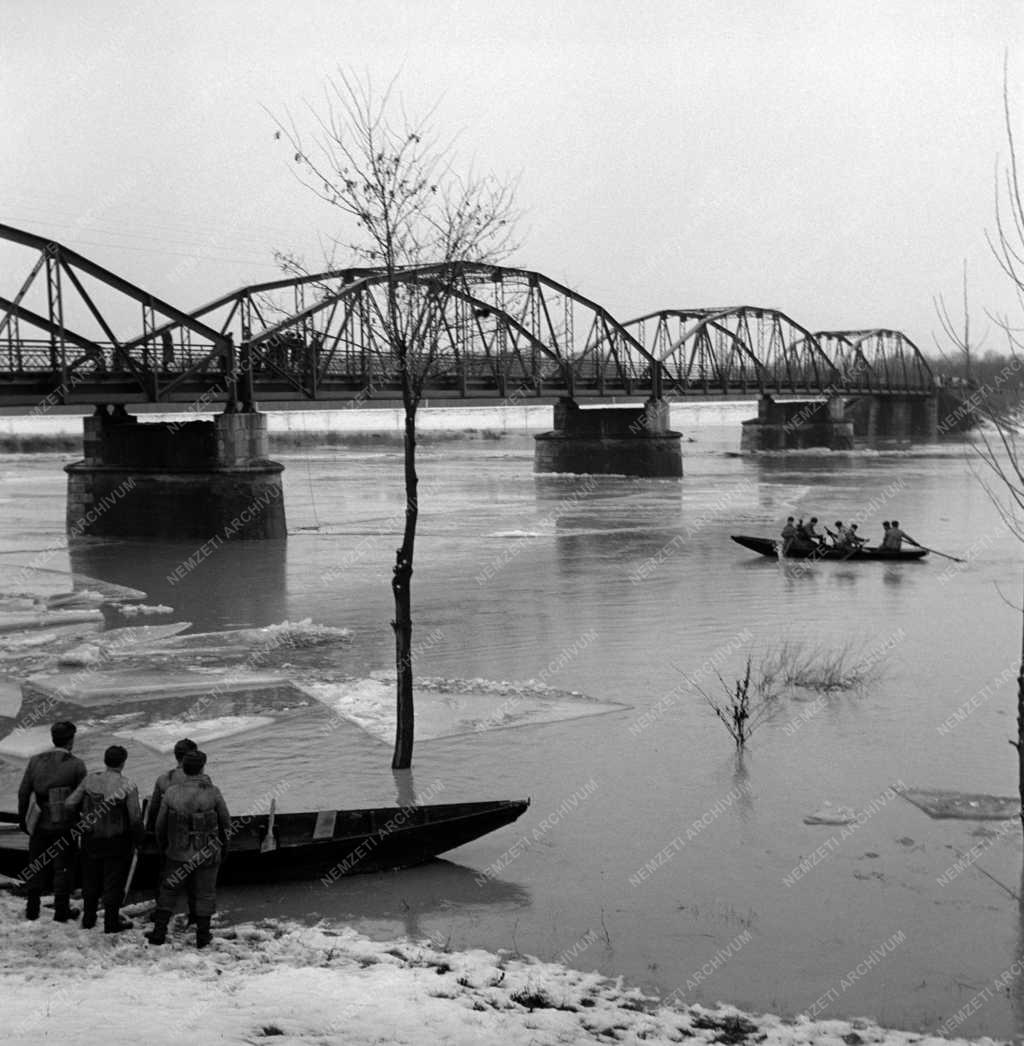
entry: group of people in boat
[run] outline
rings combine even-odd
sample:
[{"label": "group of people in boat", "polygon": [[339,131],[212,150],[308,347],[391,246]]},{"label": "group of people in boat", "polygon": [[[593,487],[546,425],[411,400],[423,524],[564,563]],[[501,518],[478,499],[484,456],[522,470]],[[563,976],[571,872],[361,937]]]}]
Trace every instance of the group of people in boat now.
[{"label": "group of people in boat", "polygon": [[197,949],[211,942],[210,921],[215,909],[216,877],[230,837],[230,818],[223,796],[205,772],[206,756],[191,739],[183,738],[173,747],[177,765],[157,779],[147,811],[140,806],[137,786],[123,773],[128,751],[117,743],[106,748],[103,769],[89,773],[84,762],[72,753],[77,726],[69,721],[58,721],[51,726],[52,748],[29,759],[18,793],[18,824],[29,836],[28,862],[22,876],[26,899],[25,918],[39,919],[43,889],[52,880],[55,922],[69,922],[80,914],[70,903],[74,879],[80,876],[83,906],[81,928],[93,929],[102,903],[104,933],[119,933],[133,924],[119,915],[133,858],[137,858],[147,828],[155,834],[161,862],[153,929],[145,935],[152,945],[164,944],[169,922],[182,895],[187,896],[190,924],[195,924]]},{"label": "group of people in boat", "polygon": [[[798,519],[789,516],[781,532],[783,555],[791,550],[804,551],[831,549],[852,553],[869,543],[859,535],[857,522],[846,525],[841,521],[835,521],[835,530],[823,525],[824,534],[818,532],[818,517],[811,517],[806,524],[802,517]],[[885,551],[899,552],[904,541],[919,547],[917,542],[901,529],[899,521],[883,521],[883,536],[879,548]]]}]

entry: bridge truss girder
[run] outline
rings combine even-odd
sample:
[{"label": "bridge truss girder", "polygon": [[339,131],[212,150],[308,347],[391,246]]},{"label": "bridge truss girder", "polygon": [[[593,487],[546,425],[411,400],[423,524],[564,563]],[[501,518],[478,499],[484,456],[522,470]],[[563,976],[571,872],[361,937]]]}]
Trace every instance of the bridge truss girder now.
[{"label": "bridge truss girder", "polygon": [[811,333],[780,311],[751,305],[712,309],[665,309],[642,316],[625,323],[665,369],[666,389],[683,395],[693,391],[731,393],[758,391],[762,393],[826,393],[840,376]]},{"label": "bridge truss girder", "polygon": [[[232,341],[189,315],[58,242],[5,225],[0,225],[0,242],[6,263],[26,267],[14,298],[0,297],[0,379],[10,386],[12,398],[49,402],[166,399],[176,382],[186,381],[212,368],[226,374],[234,369]],[[181,332],[198,347],[186,371],[169,377],[156,363],[170,355],[167,337],[156,333],[159,320]],[[141,313],[142,334],[138,336],[139,322],[129,317]]]},{"label": "bridge truss girder", "polygon": [[886,392],[901,390],[909,392],[932,392],[935,383],[932,370],[917,346],[902,332],[890,329],[874,328],[848,331],[818,331],[816,337],[842,371],[851,390]]},{"label": "bridge truss girder", "polygon": [[387,296],[400,295],[402,316],[431,316],[420,333],[421,350],[411,355],[427,395],[465,397],[497,394],[511,397],[658,394],[661,370],[644,348],[601,306],[537,272],[490,265],[459,263],[405,269],[391,275],[380,269],[354,269],[305,275],[239,289],[193,312],[238,342],[240,364],[251,373],[253,393],[263,398],[277,394],[299,395],[311,399],[357,394],[364,398],[401,395],[401,376],[389,341]]}]

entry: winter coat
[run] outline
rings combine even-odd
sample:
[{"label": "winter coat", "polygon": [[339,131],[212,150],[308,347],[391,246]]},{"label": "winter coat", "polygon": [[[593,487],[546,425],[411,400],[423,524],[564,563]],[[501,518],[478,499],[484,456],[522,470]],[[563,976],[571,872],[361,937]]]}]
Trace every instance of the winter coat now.
[{"label": "winter coat", "polygon": [[108,768],[88,774],[66,801],[67,806],[82,813],[74,832],[89,842],[103,842],[129,838],[134,845],[141,846],[143,835],[142,819],[137,786],[117,769]]},{"label": "winter coat", "polygon": [[186,780],[186,775],[179,765],[162,774],[157,778],[146,814],[147,826],[154,827],[164,795],[170,786]]},{"label": "winter coat", "polygon": [[34,795],[40,810],[40,817],[35,831],[59,832],[71,825],[71,812],[65,807],[66,800],[86,776],[86,768],[84,762],[64,748],[54,748],[30,758],[20,785],[18,795],[18,821],[27,832],[26,820],[30,799]]},{"label": "winter coat", "polygon": [[205,775],[186,775],[184,780],[171,786],[164,795],[154,828],[159,847],[168,860],[189,862],[198,867],[219,863],[226,847],[231,828],[229,814],[221,792]]}]

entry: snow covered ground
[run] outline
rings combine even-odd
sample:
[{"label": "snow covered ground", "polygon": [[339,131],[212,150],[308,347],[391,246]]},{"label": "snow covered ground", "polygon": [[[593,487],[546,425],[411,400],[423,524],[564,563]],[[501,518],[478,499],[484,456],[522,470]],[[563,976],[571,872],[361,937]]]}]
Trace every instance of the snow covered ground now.
[{"label": "snow covered ground", "polygon": [[375,942],[341,925],[308,927],[276,921],[239,925],[216,921],[214,943],[202,952],[194,950],[191,933],[177,932],[159,949],[143,939],[144,916],[134,929],[115,937],[50,920],[47,908],[38,922],[23,921],[20,900],[6,892],[0,895],[0,982],[4,1003],[3,1042],[27,1046],[35,1043],[138,1045],[275,1042],[282,1044],[451,1044],[710,1043],[827,1044],[831,1046],[926,1044],[950,1041],[883,1029],[867,1020],[792,1021],[744,1013],[732,1007],[670,1006],[606,978],[529,958],[481,951],[449,952],[428,941]]}]

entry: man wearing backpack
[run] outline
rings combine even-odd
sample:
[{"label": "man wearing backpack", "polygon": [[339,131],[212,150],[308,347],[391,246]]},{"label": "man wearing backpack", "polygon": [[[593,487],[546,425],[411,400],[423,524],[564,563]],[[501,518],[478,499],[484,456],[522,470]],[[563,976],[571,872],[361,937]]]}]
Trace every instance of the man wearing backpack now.
[{"label": "man wearing backpack", "polygon": [[82,813],[74,833],[82,839],[83,889],[83,929],[90,929],[96,925],[98,906],[101,894],[104,908],[104,933],[116,933],[131,927],[132,923],[120,917],[119,911],[123,897],[133,849],[142,846],[143,826],[137,786],[121,772],[127,757],[126,748],[112,744],[104,753],[105,769],[88,775],[67,800],[67,807]]},{"label": "man wearing backpack", "polygon": [[[52,749],[30,758],[18,791],[18,809],[19,825],[29,836],[28,864],[22,877],[26,880],[27,896],[25,916],[31,921],[39,918],[44,881],[52,869],[55,906],[54,921],[67,922],[79,914],[69,906],[75,850],[71,834],[72,818],[65,801],[86,776],[85,764],[71,753],[76,732],[75,723],[60,720],[51,726]],[[34,799],[35,811],[29,811]]]},{"label": "man wearing backpack", "polygon": [[[183,738],[175,743],[173,751],[176,762],[175,767],[163,773],[157,778],[149,804],[146,810],[145,820],[147,829],[154,830],[157,817],[163,801],[163,796],[172,785],[183,782],[186,776],[182,768],[182,761],[185,755],[198,750],[198,744],[189,738]],[[188,895],[188,926],[194,925],[196,920],[194,897],[190,888]],[[162,873],[157,879],[156,896],[158,900]]]},{"label": "man wearing backpack", "polygon": [[206,754],[198,750],[184,755],[182,762],[185,780],[170,786],[164,795],[154,830],[164,861],[153,928],[145,937],[153,945],[165,944],[168,924],[180,895],[191,891],[194,897],[197,948],[205,948],[211,941],[210,922],[215,909],[215,890],[218,871],[230,834],[230,818],[221,792],[203,772],[206,762]]}]

